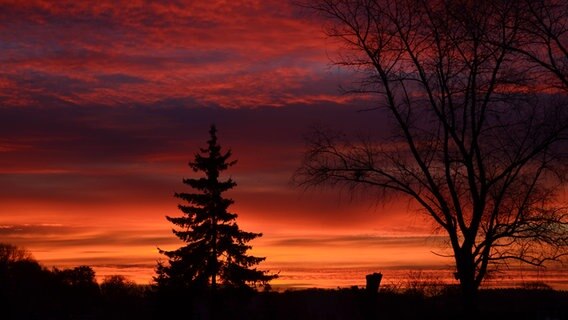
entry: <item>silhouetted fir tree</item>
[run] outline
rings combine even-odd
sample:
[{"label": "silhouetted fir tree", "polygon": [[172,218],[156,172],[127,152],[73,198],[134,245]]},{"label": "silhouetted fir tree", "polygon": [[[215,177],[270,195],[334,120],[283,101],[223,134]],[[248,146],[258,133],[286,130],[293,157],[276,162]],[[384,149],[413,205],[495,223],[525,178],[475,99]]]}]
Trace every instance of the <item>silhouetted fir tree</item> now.
[{"label": "silhouetted fir tree", "polygon": [[182,289],[186,288],[201,289],[210,286],[214,292],[218,281],[225,287],[247,288],[258,285],[267,285],[268,281],[277,277],[254,267],[266,258],[246,255],[251,246],[247,242],[263,235],[259,233],[246,232],[240,229],[236,222],[237,214],[229,212],[228,208],[235,201],[224,197],[223,193],[235,187],[236,183],[231,179],[219,180],[220,173],[237,163],[231,159],[231,151],[222,152],[221,148],[217,141],[215,126],[211,126],[207,149],[201,148],[189,165],[193,171],[203,173],[202,177],[183,179],[183,183],[194,189],[196,193],[175,193],[175,197],[184,200],[187,204],[178,206],[183,213],[181,217],[165,217],[178,228],[172,232],[186,244],[176,250],[171,251],[159,250],[169,259],[168,264],[158,263],[156,281],[158,285]]}]

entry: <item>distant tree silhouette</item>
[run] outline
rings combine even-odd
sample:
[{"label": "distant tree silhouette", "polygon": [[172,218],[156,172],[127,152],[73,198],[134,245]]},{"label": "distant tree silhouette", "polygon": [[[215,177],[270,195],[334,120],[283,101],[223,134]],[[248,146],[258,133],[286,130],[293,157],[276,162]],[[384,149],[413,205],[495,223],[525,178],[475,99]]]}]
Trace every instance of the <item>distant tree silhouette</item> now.
[{"label": "distant tree silhouette", "polygon": [[[105,277],[100,289],[96,281],[94,270],[88,266],[81,266],[65,269],[54,268],[50,269],[43,266],[26,250],[11,244],[0,243],[0,320],[23,319],[150,319],[153,314],[153,298],[144,287],[135,284],[121,276]],[[161,313],[155,319],[163,319]]]},{"label": "distant tree silhouette", "polygon": [[4,266],[14,262],[25,260],[33,260],[31,253],[25,250],[14,245],[4,243],[0,243],[0,266]]},{"label": "distant tree silhouette", "polygon": [[[146,292],[143,286],[138,285],[122,275],[111,275],[109,276],[105,276],[100,285],[103,305],[105,311],[105,315],[104,319],[139,319],[150,316],[142,314],[146,311],[140,306],[145,304],[150,305],[151,299],[145,297]],[[161,316],[155,318],[163,318],[163,313]]]},{"label": "distant tree silhouette", "polygon": [[29,252],[24,249],[11,244],[0,243],[0,306],[1,314],[0,318],[5,319],[31,319],[40,318],[39,314],[46,314],[50,312],[54,301],[58,300],[58,295],[51,290],[52,276],[48,269],[42,267],[32,256]]},{"label": "distant tree silhouette", "polygon": [[80,266],[70,269],[64,269],[60,270],[58,269],[54,269],[54,273],[58,274],[62,281],[68,285],[74,287],[93,287],[97,286],[94,270],[88,266]]},{"label": "distant tree silhouette", "polygon": [[69,304],[68,311],[77,314],[93,312],[100,300],[100,289],[96,279],[94,270],[88,266],[79,266],[67,269],[59,269],[55,268],[51,271],[53,276],[61,298]]},{"label": "distant tree silhouette", "polygon": [[191,288],[204,288],[210,286],[214,292],[219,282],[224,286],[242,288],[259,285],[265,285],[277,276],[253,268],[266,258],[248,255],[247,251],[252,248],[247,243],[263,234],[242,231],[236,222],[237,214],[227,211],[233,200],[224,197],[223,193],[235,187],[236,183],[231,179],[219,180],[221,173],[237,162],[231,160],[231,151],[222,152],[221,148],[217,141],[215,126],[211,126],[207,148],[201,150],[188,165],[195,172],[201,172],[203,177],[183,179],[183,183],[194,189],[196,193],[176,193],[175,197],[188,202],[184,205],[178,205],[183,214],[180,218],[167,216],[168,220],[180,229],[173,229],[174,234],[187,244],[177,249],[170,251],[160,250],[168,259],[168,264],[158,263],[156,279],[159,286],[167,286]]},{"label": "distant tree silhouette", "polygon": [[336,63],[359,71],[363,80],[350,92],[375,97],[377,104],[370,110],[380,110],[392,126],[393,136],[384,140],[352,139],[331,130],[315,130],[308,140],[308,150],[295,178],[304,186],[330,185],[346,187],[350,190],[376,190],[378,196],[395,195],[410,198],[447,237],[448,246],[452,250],[446,255],[455,259],[456,275],[467,301],[474,301],[479,287],[488,271],[511,260],[538,266],[566,255],[568,246],[568,209],[556,195],[565,181],[567,169],[566,138],[568,134],[568,3],[563,1],[536,0],[472,1],[370,0],[319,0],[305,3],[327,18],[327,33],[348,47]]},{"label": "distant tree silhouette", "polygon": [[105,297],[116,300],[125,296],[131,296],[140,295],[140,290],[138,285],[124,276],[120,275],[110,275],[105,277],[100,285],[101,293]]},{"label": "distant tree silhouette", "polygon": [[7,276],[0,280],[0,304],[6,303],[7,305],[2,308],[2,319],[6,314],[8,319],[12,318],[17,319],[31,317],[45,307],[52,298],[44,293],[49,280],[49,271],[45,270],[36,260],[29,260],[20,260],[10,264]]}]

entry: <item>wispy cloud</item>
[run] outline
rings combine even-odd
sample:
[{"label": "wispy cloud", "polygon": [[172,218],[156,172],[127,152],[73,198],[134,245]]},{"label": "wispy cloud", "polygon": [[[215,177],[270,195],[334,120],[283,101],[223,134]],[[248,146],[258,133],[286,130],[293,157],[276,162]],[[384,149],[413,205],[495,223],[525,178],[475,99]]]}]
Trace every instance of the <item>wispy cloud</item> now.
[{"label": "wispy cloud", "polygon": [[0,77],[5,88],[0,98],[4,105],[36,105],[47,107],[93,103],[105,105],[138,104],[160,104],[167,100],[178,100],[179,105],[237,107],[282,106],[299,101],[309,104],[324,101],[346,101],[337,93],[337,82],[330,86],[327,68],[326,43],[322,36],[320,24],[312,18],[307,19],[301,9],[286,1],[222,1],[159,3],[128,1],[100,1],[96,3],[71,1],[32,1],[0,4],[2,25],[10,29],[10,33],[0,33],[4,53],[0,61],[4,65]]},{"label": "wispy cloud", "polygon": [[154,247],[160,244],[168,244],[174,242],[175,238],[161,230],[156,231],[148,230],[128,230],[123,228],[111,231],[97,230],[84,226],[71,226],[52,224],[23,224],[21,225],[4,225],[0,226],[0,237],[6,242],[18,243],[25,246],[38,247],[52,247],[60,249],[74,247],[80,247],[82,253],[103,253],[109,251],[99,250],[88,250],[85,248],[99,248],[105,246],[120,246],[124,247],[133,246],[145,246]]},{"label": "wispy cloud", "polygon": [[440,241],[444,240],[444,237],[428,236],[393,236],[387,237],[378,235],[362,234],[356,235],[327,235],[299,237],[293,237],[270,241],[271,246],[305,246],[338,247],[338,246],[359,248],[362,247],[379,247],[383,248],[388,247],[406,247],[427,246]]}]

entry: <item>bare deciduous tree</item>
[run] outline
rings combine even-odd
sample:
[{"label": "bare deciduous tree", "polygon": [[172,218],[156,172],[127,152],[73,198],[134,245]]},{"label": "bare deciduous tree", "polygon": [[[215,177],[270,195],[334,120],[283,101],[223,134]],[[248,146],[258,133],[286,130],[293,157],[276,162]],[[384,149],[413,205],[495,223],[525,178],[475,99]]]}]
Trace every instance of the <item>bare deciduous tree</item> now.
[{"label": "bare deciduous tree", "polygon": [[330,36],[341,40],[346,46],[337,63],[361,71],[365,77],[354,91],[377,96],[377,109],[386,111],[396,131],[389,141],[351,140],[340,134],[327,131],[315,131],[308,140],[308,148],[302,165],[296,174],[297,181],[304,186],[334,185],[352,188],[372,188],[411,198],[447,236],[465,300],[474,305],[478,288],[490,268],[511,259],[539,266],[549,260],[557,260],[567,253],[568,211],[558,199],[557,192],[563,185],[567,165],[566,142],[568,128],[566,32],[568,10],[560,11],[547,1],[465,1],[385,0],[321,0],[308,5],[328,18],[327,30]]}]

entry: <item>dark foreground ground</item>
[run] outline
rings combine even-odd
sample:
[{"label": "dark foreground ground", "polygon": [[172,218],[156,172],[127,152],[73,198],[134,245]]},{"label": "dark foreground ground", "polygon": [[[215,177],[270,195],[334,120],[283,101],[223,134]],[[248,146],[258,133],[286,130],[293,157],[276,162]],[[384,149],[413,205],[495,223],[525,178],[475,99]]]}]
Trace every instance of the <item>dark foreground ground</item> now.
[{"label": "dark foreground ground", "polygon": [[[159,297],[147,288],[133,289],[95,294],[90,297],[77,295],[68,296],[65,300],[58,300],[47,291],[16,298],[12,296],[2,302],[1,319],[134,319],[138,320],[151,319],[283,319],[461,319],[468,318],[462,309],[459,294],[453,289],[444,290],[435,296],[427,297],[421,292],[398,292],[385,290],[373,296],[361,289],[351,289],[331,290],[313,289],[282,292],[271,292],[236,294],[232,292],[220,292],[217,297],[215,307],[211,307],[209,298],[205,296],[190,297],[170,296]],[[513,289],[481,290],[479,301],[479,313],[471,319],[527,319],[550,320],[555,319],[568,320],[568,291]]]},{"label": "dark foreground ground", "polygon": [[494,290],[482,290],[479,299],[479,312],[474,318],[464,312],[459,294],[452,292],[446,292],[434,297],[426,297],[420,293],[407,292],[405,293],[383,292],[371,297],[363,290],[321,290],[313,289],[289,292],[262,294],[254,298],[249,305],[243,305],[238,308],[239,312],[229,307],[224,314],[220,314],[221,318],[227,319],[234,315],[239,315],[238,319],[462,319],[466,318],[483,319],[545,319],[549,320],[556,319],[568,320],[568,291],[506,289]]},{"label": "dark foreground ground", "polygon": [[[452,292],[448,292],[432,297],[426,297],[419,293],[402,293],[386,292],[380,293],[375,297],[370,297],[364,290],[343,290],[337,291],[305,290],[307,291],[292,292],[265,297],[269,302],[265,319],[416,319],[462,319],[468,316],[464,312],[459,294]],[[481,292],[479,299],[479,314],[473,318],[486,319],[568,319],[568,292],[532,290],[504,289],[500,290],[485,290]]]}]

